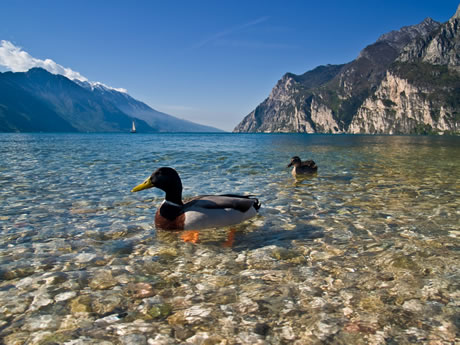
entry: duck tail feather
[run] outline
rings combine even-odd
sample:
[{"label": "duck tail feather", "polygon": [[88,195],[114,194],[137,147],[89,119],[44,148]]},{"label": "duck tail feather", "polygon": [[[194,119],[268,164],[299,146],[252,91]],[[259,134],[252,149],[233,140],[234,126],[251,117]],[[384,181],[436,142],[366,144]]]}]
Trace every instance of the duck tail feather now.
[{"label": "duck tail feather", "polygon": [[261,204],[257,198],[251,198],[255,200],[254,204],[254,208],[256,209],[257,212],[260,208],[261,206]]}]

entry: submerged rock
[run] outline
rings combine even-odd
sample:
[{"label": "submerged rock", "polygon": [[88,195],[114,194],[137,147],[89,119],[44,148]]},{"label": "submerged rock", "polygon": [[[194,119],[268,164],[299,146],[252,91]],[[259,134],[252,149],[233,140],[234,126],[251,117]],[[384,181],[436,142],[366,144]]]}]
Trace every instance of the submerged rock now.
[{"label": "submerged rock", "polygon": [[22,329],[30,332],[34,332],[40,330],[55,330],[59,328],[60,322],[58,315],[39,315],[41,316],[32,317],[27,320],[22,328]]},{"label": "submerged rock", "polygon": [[117,283],[117,282],[114,278],[111,271],[107,270],[101,270],[103,271],[98,271],[94,273],[92,278],[89,281],[89,287],[96,290],[103,290],[111,288],[118,284]]},{"label": "submerged rock", "polygon": [[70,301],[70,309],[72,313],[88,313],[92,312],[91,304],[92,302],[91,297],[87,295],[82,295],[77,297]]}]

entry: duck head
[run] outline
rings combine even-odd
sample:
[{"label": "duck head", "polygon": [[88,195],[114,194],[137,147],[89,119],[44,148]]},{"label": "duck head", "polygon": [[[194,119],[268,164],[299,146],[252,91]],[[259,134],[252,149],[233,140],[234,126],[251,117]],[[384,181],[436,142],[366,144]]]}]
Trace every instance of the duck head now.
[{"label": "duck head", "polygon": [[292,166],[297,167],[301,166],[301,159],[297,156],[295,156],[291,158],[291,162],[287,165],[287,167],[291,167]]},{"label": "duck head", "polygon": [[179,175],[175,169],[168,167],[163,167],[158,169],[149,177],[143,182],[132,189],[131,192],[136,192],[154,187],[158,188],[162,190],[166,193],[166,200],[177,204],[182,205],[182,184]]}]

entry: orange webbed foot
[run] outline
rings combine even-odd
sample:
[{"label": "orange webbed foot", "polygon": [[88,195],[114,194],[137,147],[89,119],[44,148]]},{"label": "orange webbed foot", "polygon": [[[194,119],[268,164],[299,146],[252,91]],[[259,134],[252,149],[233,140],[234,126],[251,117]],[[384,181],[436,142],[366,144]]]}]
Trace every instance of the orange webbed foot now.
[{"label": "orange webbed foot", "polygon": [[235,239],[236,229],[232,228],[233,229],[230,229],[227,235],[227,240],[221,245],[224,247],[228,248],[232,247]]},{"label": "orange webbed foot", "polygon": [[190,242],[195,244],[199,242],[199,231],[195,230],[188,230],[181,233],[180,238],[185,242]]}]

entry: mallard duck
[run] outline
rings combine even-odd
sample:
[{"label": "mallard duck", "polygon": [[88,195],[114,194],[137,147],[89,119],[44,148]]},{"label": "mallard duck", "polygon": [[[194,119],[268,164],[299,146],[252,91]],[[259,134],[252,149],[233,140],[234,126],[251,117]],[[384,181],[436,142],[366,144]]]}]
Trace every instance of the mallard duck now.
[{"label": "mallard duck", "polygon": [[136,192],[146,189],[154,187],[161,189],[166,193],[165,199],[157,210],[155,217],[155,225],[158,229],[169,230],[186,230],[191,229],[196,230],[235,225],[255,216],[261,205],[257,199],[251,196],[245,196],[229,194],[221,195],[207,195],[197,196],[183,203],[182,198],[182,183],[178,173],[173,168],[167,167],[163,167],[158,169],[142,183],[132,189],[132,192]]},{"label": "mallard duck", "polygon": [[312,160],[308,160],[303,162],[301,160],[298,156],[295,156],[291,158],[291,162],[286,166],[289,167],[293,166],[292,173],[292,174],[295,178],[298,175],[311,174],[317,172],[318,167],[317,167],[316,163]]}]

